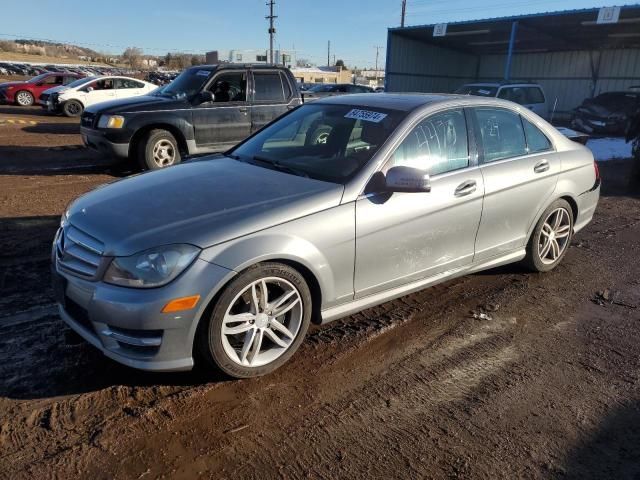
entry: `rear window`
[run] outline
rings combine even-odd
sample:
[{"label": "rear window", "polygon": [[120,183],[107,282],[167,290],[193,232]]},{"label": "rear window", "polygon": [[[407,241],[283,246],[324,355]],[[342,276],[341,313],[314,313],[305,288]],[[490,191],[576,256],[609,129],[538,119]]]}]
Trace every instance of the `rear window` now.
[{"label": "rear window", "polygon": [[471,85],[464,85],[454,92],[457,94],[490,97],[495,97],[498,89],[499,88],[491,86]]},{"label": "rear window", "polygon": [[266,73],[258,72],[254,72],[255,91],[254,98],[257,101],[284,101],[284,93],[281,78],[279,72]]}]

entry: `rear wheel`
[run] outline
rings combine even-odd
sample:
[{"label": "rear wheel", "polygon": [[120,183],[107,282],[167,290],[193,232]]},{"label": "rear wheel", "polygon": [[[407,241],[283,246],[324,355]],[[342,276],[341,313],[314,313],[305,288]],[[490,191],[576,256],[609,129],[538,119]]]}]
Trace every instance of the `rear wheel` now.
[{"label": "rear wheel", "polygon": [[156,129],[150,131],[144,135],[139,144],[138,149],[138,157],[140,165],[142,169],[155,170],[168,167],[177,164],[181,162],[181,157],[177,141],[171,133],[165,130],[160,129]]},{"label": "rear wheel", "polygon": [[276,263],[263,263],[251,268],[242,273],[227,286],[216,303],[211,315],[199,330],[197,341],[199,351],[207,363],[216,367],[232,377],[243,378],[259,376],[272,372],[286,362],[295,352],[303,340],[310,322],[312,302],[310,290],[301,274],[287,265]]},{"label": "rear wheel", "polygon": [[525,264],[534,271],[543,272],[549,271],[556,267],[566,254],[573,235],[573,210],[567,201],[560,199],[550,205],[541,217],[532,234],[527,247],[527,255],[525,259]]},{"label": "rear wheel", "polygon": [[34,96],[30,92],[25,90],[20,90],[22,91],[18,91],[15,95],[15,100],[18,105],[23,106],[30,106],[34,104]]},{"label": "rear wheel", "polygon": [[75,100],[70,100],[65,102],[63,106],[63,113],[68,117],[77,117],[81,115],[84,109],[83,105],[79,102]]}]

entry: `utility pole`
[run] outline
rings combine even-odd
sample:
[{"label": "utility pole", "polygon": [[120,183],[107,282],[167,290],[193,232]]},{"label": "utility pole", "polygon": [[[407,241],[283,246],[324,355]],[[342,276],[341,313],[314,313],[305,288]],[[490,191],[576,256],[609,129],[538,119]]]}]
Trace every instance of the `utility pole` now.
[{"label": "utility pole", "polygon": [[274,10],[275,0],[270,0],[266,5],[270,7],[270,14],[264,18],[269,19],[269,29],[268,31],[270,39],[269,58],[269,63],[273,64],[273,45],[274,37],[276,30],[274,27],[274,19],[278,17],[274,15]]},{"label": "utility pole", "polygon": [[378,64],[379,54],[379,50],[385,47],[379,46],[372,47],[376,49],[375,72],[376,86],[378,82]]},{"label": "utility pole", "polygon": [[327,52],[327,67],[330,67],[330,40],[328,41]]},{"label": "utility pole", "polygon": [[401,27],[404,27],[405,25],[406,6],[406,0],[402,0],[401,17]]}]

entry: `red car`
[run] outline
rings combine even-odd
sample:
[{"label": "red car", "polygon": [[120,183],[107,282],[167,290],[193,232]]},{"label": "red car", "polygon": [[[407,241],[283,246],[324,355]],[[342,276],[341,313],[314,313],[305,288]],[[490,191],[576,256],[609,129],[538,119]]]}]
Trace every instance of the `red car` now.
[{"label": "red car", "polygon": [[65,85],[83,77],[83,75],[72,73],[49,72],[34,77],[27,81],[21,81],[0,83],[0,103],[16,104],[22,106],[29,106],[33,105],[45,90],[61,85]]}]

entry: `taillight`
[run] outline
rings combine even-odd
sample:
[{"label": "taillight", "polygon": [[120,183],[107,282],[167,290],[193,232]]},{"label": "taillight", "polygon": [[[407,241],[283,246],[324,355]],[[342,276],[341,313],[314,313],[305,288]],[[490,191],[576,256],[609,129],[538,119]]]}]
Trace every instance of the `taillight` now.
[{"label": "taillight", "polygon": [[600,174],[598,165],[596,161],[594,159],[594,166],[596,178],[596,183],[599,183],[601,178],[600,179]]}]

